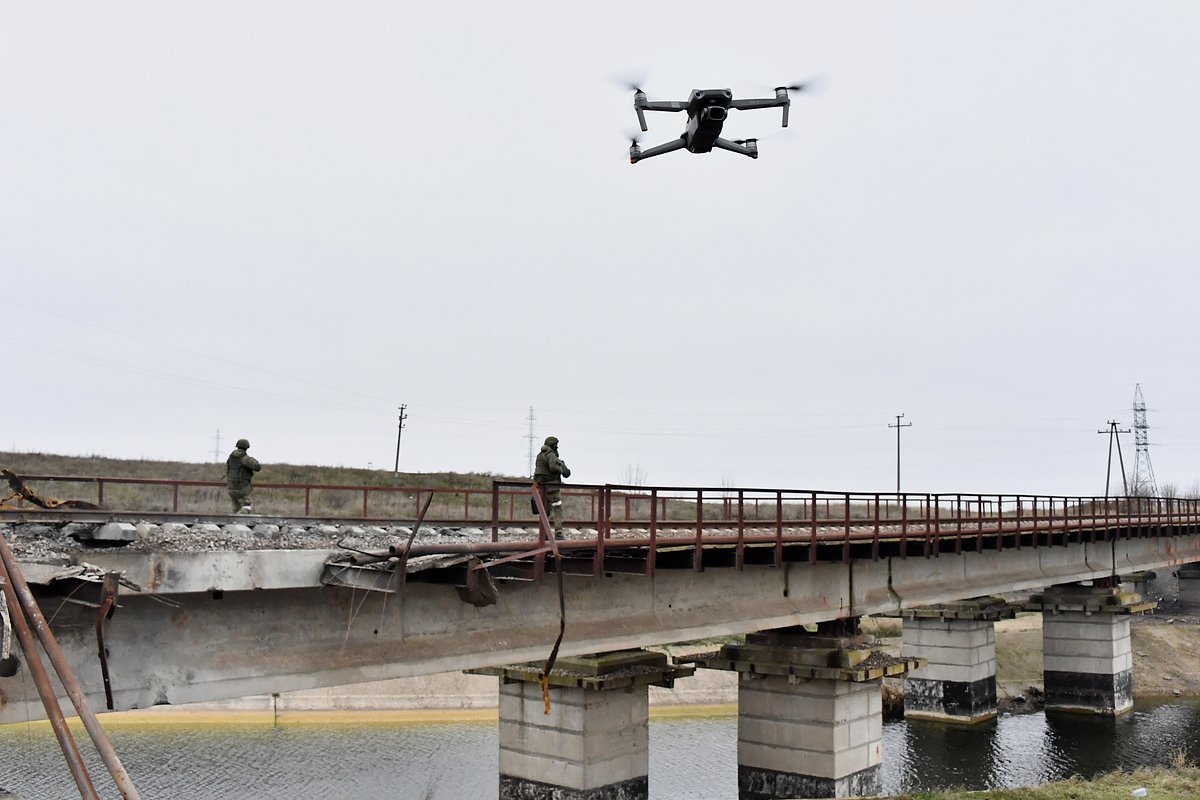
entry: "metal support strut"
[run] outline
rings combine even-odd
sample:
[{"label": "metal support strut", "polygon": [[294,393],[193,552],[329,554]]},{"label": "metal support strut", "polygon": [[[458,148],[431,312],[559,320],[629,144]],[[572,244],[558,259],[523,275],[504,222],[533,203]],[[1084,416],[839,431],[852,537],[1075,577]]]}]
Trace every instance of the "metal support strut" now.
[{"label": "metal support strut", "polygon": [[[15,558],[4,537],[0,535],[0,563],[3,567],[4,590],[9,599],[10,610],[20,610],[37,635],[74,707],[122,797],[126,800],[140,800],[140,796],[86,699],[85,695],[16,563]],[[37,656],[33,642],[25,626],[25,635],[21,639],[22,647],[31,665]],[[77,776],[76,781],[84,798],[97,797],[84,771],[82,777],[86,785]],[[57,702],[47,680],[50,701],[57,709]],[[74,747],[74,757],[78,760],[78,751]],[[72,757],[67,755],[68,764],[72,764]],[[52,708],[47,704],[48,715]],[[44,693],[43,702],[48,702]],[[61,709],[58,715],[61,720]]]}]

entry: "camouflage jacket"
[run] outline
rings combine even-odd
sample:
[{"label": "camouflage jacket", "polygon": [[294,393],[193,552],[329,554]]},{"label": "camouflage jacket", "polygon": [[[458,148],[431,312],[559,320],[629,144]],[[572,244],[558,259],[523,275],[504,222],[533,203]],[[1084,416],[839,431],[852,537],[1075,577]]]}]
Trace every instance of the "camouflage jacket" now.
[{"label": "camouflage jacket", "polygon": [[540,483],[558,482],[563,478],[569,477],[571,473],[565,462],[561,460],[557,452],[548,445],[543,445],[536,459],[534,477],[535,482]]},{"label": "camouflage jacket", "polygon": [[250,486],[253,474],[261,469],[260,463],[254,458],[248,455],[244,449],[234,449],[227,459],[227,488],[232,489],[244,489]]}]

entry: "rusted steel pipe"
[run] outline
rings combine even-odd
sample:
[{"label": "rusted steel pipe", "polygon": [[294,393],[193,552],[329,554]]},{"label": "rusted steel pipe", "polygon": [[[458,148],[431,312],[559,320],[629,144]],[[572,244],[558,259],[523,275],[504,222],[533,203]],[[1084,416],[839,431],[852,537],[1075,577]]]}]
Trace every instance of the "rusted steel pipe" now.
[{"label": "rusted steel pipe", "polygon": [[407,565],[412,544],[428,510],[433,499],[432,493],[427,499],[410,534],[402,550],[398,554],[395,546],[389,547],[389,552],[394,556],[399,556],[399,561],[395,570],[400,575],[402,583],[402,591],[406,588],[407,580]]},{"label": "rusted steel pipe", "polygon": [[25,662],[29,669],[53,730],[81,797],[85,800],[100,800],[85,766],[74,739],[67,725],[53,687],[38,652],[21,605],[12,586],[11,576],[4,561],[0,560],[0,580],[10,611],[10,617],[20,645],[25,655]]},{"label": "rusted steel pipe", "polygon": [[[552,528],[547,513],[544,498],[535,483],[531,489],[541,531],[551,549],[555,560],[558,601],[560,614],[559,631],[551,651],[544,665],[541,677],[541,685],[544,703],[544,714],[549,715],[551,708],[549,693],[549,675],[555,664],[561,644],[565,634],[565,593],[564,589],[562,557],[558,541]],[[598,533],[597,545],[601,542],[602,531]]]},{"label": "rusted steel pipe", "polygon": [[20,572],[7,542],[0,535],[0,557],[10,579],[5,585],[15,593],[26,616],[35,631],[59,678],[122,797],[126,800],[140,800],[140,796],[91,708],[81,687],[39,608],[37,602]]},{"label": "rusted steel pipe", "polygon": [[111,571],[104,575],[102,583],[102,601],[97,613],[96,628],[99,658],[101,663],[102,675],[105,690],[106,706],[108,710],[114,710],[114,703],[107,657],[107,650],[104,637],[104,622],[111,616],[115,609],[119,586],[120,573]]}]

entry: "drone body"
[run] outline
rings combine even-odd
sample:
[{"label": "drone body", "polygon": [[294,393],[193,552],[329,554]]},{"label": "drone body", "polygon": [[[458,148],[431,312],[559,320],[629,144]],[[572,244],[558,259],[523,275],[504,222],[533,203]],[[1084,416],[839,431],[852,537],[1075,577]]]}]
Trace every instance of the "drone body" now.
[{"label": "drone body", "polygon": [[644,111],[687,112],[688,120],[686,129],[678,138],[642,151],[635,137],[629,151],[631,165],[647,158],[682,149],[695,153],[707,153],[715,148],[737,153],[758,159],[757,139],[731,140],[722,138],[720,134],[730,111],[782,107],[782,126],[787,128],[790,103],[789,92],[803,89],[805,84],[775,88],[775,98],[760,98],[735,100],[730,89],[694,89],[686,101],[649,101],[643,91],[634,85],[634,106],[642,131],[648,131]]}]

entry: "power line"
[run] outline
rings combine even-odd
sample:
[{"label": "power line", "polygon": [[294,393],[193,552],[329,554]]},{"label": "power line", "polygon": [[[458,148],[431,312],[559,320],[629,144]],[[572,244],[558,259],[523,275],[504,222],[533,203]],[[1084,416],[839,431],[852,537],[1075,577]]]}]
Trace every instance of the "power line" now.
[{"label": "power line", "polygon": [[327,384],[296,376],[274,371],[257,366],[211,354],[174,345],[161,339],[144,337],[117,329],[108,327],[26,304],[7,298],[0,298],[0,300],[22,308],[111,334],[159,347],[173,350],[194,356],[255,371],[260,373],[317,387],[354,395],[368,399],[379,400],[383,398],[338,385]]}]

